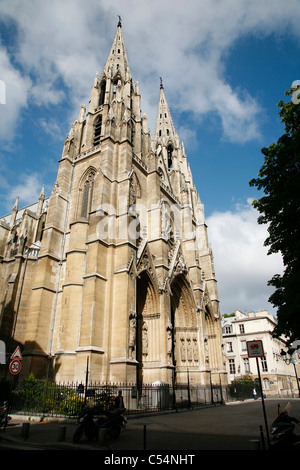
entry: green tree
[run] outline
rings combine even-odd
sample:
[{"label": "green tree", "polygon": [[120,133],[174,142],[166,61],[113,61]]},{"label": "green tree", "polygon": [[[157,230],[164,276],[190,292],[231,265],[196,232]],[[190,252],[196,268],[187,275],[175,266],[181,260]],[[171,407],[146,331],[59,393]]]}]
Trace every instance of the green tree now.
[{"label": "green tree", "polygon": [[[284,94],[288,96],[293,95],[286,104],[282,100],[277,104],[280,108],[279,114],[285,128],[285,133],[278,139],[277,143],[273,143],[267,148],[263,148],[261,151],[265,158],[257,177],[250,181],[250,186],[256,186],[258,190],[263,190],[264,196],[254,201],[253,205],[261,214],[258,218],[258,224],[268,224],[268,235],[264,245],[269,247],[268,253],[281,253],[284,267],[283,275],[275,274],[267,284],[276,288],[268,300],[277,308],[277,316],[278,324],[274,331],[277,336],[284,334],[292,341],[300,338],[300,320],[299,316],[300,310],[300,244],[300,105],[295,97],[295,89],[290,89]],[[300,87],[296,93],[299,98]]]}]

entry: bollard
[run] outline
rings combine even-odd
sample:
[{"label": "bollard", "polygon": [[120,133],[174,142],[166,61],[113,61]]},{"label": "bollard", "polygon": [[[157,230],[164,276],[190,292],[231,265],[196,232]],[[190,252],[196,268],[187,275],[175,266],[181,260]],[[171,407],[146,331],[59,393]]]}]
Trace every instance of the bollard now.
[{"label": "bollard", "polygon": [[60,426],[58,429],[57,441],[59,442],[64,441],[65,441],[66,437],[66,426]]},{"label": "bollard", "polygon": [[143,440],[143,449],[146,450],[146,425],[144,425]]},{"label": "bollard", "polygon": [[99,442],[101,446],[105,445],[106,441],[107,433],[107,429],[105,428],[100,428],[99,431]]},{"label": "bollard", "polygon": [[262,450],[266,450],[265,446],[265,442],[263,430],[263,428],[260,424],[259,429],[260,427],[260,438],[261,446]]},{"label": "bollard", "polygon": [[254,439],[249,441],[251,445],[251,448],[254,450],[261,450],[261,444],[259,439]]},{"label": "bollard", "polygon": [[28,438],[29,434],[30,427],[30,423],[28,422],[26,422],[22,424],[21,437],[26,438]]}]

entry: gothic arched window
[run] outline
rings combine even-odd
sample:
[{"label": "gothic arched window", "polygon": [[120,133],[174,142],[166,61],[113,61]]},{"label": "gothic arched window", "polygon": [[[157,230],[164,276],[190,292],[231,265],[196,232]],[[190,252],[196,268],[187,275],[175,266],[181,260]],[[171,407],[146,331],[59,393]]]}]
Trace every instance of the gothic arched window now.
[{"label": "gothic arched window", "polygon": [[93,145],[95,146],[99,144],[100,142],[101,133],[102,125],[102,115],[100,115],[96,120],[94,124],[94,138]]},{"label": "gothic arched window", "polygon": [[92,201],[94,185],[94,181],[95,173],[94,171],[90,171],[86,179],[84,184],[83,191],[81,209],[81,217],[87,217],[88,213],[91,209],[92,205]]},{"label": "gothic arched window", "polygon": [[104,104],[105,100],[106,83],[106,82],[107,81],[103,80],[100,85],[100,93],[99,102],[99,106]]},{"label": "gothic arched window", "polygon": [[173,147],[170,143],[167,148],[168,160],[168,168],[171,168],[173,164]]}]

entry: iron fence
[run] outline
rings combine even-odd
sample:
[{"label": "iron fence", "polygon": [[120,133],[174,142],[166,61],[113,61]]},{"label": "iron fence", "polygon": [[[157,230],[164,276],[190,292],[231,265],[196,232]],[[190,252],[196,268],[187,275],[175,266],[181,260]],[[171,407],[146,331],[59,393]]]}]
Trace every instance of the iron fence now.
[{"label": "iron fence", "polygon": [[203,405],[223,403],[226,389],[216,385],[209,386],[181,385],[172,386],[168,384],[152,385],[154,384],[138,386],[134,384],[102,384],[90,383],[86,386],[82,384],[72,383],[51,383],[47,381],[40,381],[36,381],[11,393],[11,412],[18,412],[30,414],[38,414],[50,416],[62,416],[77,417],[84,404],[88,404],[93,408],[95,416],[114,408],[114,401],[119,392],[122,392],[127,414],[149,413],[158,411],[192,407],[196,405]]}]

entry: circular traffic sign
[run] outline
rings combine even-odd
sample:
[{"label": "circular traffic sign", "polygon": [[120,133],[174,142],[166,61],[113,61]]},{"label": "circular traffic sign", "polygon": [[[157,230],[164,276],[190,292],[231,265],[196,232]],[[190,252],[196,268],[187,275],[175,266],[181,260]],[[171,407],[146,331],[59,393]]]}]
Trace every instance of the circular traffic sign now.
[{"label": "circular traffic sign", "polygon": [[15,359],[10,362],[9,369],[11,374],[15,375],[19,373],[21,369],[21,362],[17,359]]}]

